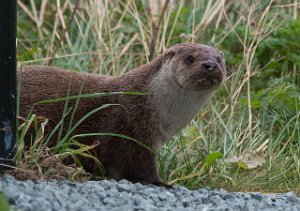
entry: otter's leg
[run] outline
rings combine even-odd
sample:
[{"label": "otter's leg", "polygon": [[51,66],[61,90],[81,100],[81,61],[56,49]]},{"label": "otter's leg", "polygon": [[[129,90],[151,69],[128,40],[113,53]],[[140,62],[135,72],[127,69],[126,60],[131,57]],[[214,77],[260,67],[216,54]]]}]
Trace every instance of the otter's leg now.
[{"label": "otter's leg", "polygon": [[147,185],[148,184],[152,184],[157,186],[161,186],[167,188],[171,188],[173,187],[161,181],[158,174],[157,163],[155,155],[151,152],[150,152],[145,149],[141,150],[138,150],[139,152],[135,154],[131,158],[128,166],[129,166],[124,176],[124,178],[132,182],[139,182],[139,183]]}]

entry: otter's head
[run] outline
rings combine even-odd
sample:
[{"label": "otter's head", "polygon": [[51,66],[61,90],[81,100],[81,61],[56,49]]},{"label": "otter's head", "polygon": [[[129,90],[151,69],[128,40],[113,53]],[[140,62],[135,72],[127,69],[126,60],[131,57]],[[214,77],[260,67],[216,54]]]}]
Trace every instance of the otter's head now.
[{"label": "otter's head", "polygon": [[215,48],[209,46],[198,44],[187,43],[183,43],[174,46],[167,50],[165,54],[166,62],[170,62],[172,65],[171,70],[174,78],[180,87],[184,89],[197,91],[204,90],[215,90],[221,85],[224,80],[226,76],[226,71],[224,57],[220,51]]}]

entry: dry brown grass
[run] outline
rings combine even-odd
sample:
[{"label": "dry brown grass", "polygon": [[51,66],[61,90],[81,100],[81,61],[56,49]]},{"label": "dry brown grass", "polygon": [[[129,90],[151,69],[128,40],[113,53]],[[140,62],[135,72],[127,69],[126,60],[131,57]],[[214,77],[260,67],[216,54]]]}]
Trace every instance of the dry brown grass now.
[{"label": "dry brown grass", "polygon": [[[286,125],[273,126],[278,114],[274,114],[274,121],[264,125],[264,120],[268,118],[273,119],[266,113],[257,113],[256,109],[252,107],[254,87],[252,83],[259,79],[265,68],[257,65],[257,50],[264,41],[269,36],[280,27],[284,20],[299,18],[299,8],[300,2],[296,0],[232,1],[219,0],[165,1],[149,1],[145,3],[129,0],[125,1],[117,0],[111,1],[99,0],[81,1],[76,9],[76,0],[54,1],[41,0],[40,6],[33,0],[26,4],[18,0],[23,17],[28,17],[35,27],[27,30],[19,26],[20,44],[24,52],[29,52],[38,45],[36,52],[28,59],[22,60],[19,64],[38,63],[46,64],[52,61],[52,65],[89,72],[111,75],[118,75],[143,64],[173,44],[187,41],[199,43],[206,43],[225,50],[236,50],[238,55],[231,55],[241,59],[238,64],[228,66],[228,75],[226,83],[213,100],[189,126],[167,146],[167,152],[162,154],[164,158],[161,162],[161,171],[166,180],[170,181],[199,172],[206,156],[213,151],[218,151],[224,153],[224,158],[243,154],[247,151],[253,151],[266,154],[266,163],[263,167],[252,170],[243,170],[229,167],[221,160],[201,176],[181,183],[189,187],[198,187],[202,185],[208,185],[212,187],[226,187],[231,190],[247,190],[274,191],[299,190],[300,173],[299,150],[291,145],[299,131],[299,120],[300,112],[297,110],[292,118],[286,120]],[[265,63],[269,64],[282,61],[283,57],[274,57]],[[236,40],[230,44],[224,44],[232,35]],[[297,76],[296,64],[292,64],[294,69],[295,81]],[[36,34],[35,40],[31,42],[33,30]],[[242,98],[246,98],[246,105],[241,104]],[[282,146],[278,151],[275,146]],[[274,133],[270,131],[273,127]],[[29,157],[26,162],[30,162]]]}]

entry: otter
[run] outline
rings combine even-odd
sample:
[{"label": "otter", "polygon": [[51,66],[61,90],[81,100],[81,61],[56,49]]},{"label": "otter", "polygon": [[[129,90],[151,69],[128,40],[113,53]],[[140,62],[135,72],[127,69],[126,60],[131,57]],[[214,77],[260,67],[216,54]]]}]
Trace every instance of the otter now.
[{"label": "otter", "polygon": [[[156,151],[191,121],[222,83],[226,76],[225,60],[222,53],[217,49],[206,45],[189,43],[181,43],[172,47],[152,61],[120,76],[100,76],[96,74],[82,73],[44,66],[26,66],[17,74],[21,80],[20,103],[20,116],[26,117],[30,111],[49,120],[48,131],[54,128],[62,119],[65,103],[60,101],[42,104],[36,103],[46,99],[54,99],[91,93],[135,92],[140,94],[125,94],[121,93],[97,97],[80,99],[73,119],[74,123],[91,111],[104,105],[109,104],[106,108],[90,116],[75,129],[72,134],[107,133],[120,134],[139,141],[139,143],[117,136],[89,136],[81,138],[80,142],[92,145],[97,141],[98,145],[90,152],[99,159],[105,170],[105,175],[116,180],[125,179],[134,182],[170,187],[159,178],[156,157],[156,153],[140,144],[147,146]],[[81,158],[82,163],[85,169],[92,173],[96,173],[96,165],[91,159]],[[68,129],[68,122],[71,118],[67,116],[64,120],[64,134]],[[75,100],[69,100],[69,108],[75,105]]]}]

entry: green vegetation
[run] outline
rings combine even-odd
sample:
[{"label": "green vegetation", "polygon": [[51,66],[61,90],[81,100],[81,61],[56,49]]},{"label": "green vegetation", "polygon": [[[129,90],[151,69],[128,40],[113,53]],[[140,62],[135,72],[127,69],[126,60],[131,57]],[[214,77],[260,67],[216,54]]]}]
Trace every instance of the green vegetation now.
[{"label": "green vegetation", "polygon": [[[165,10],[162,5],[155,3],[149,4],[145,1],[118,0],[114,1],[78,1],[74,0],[48,1],[44,0],[28,1],[19,1],[18,10],[18,64],[41,64],[57,66],[78,71],[112,75],[117,75],[148,62],[149,58],[162,52],[168,47],[179,42],[188,42],[204,43],[218,48],[224,52],[228,73],[226,82],[195,120],[177,136],[172,139],[160,152],[160,171],[162,178],[169,182],[174,182],[193,189],[204,186],[215,187],[222,187],[229,190],[244,191],[280,192],[291,190],[300,192],[300,36],[299,1],[289,0],[270,0],[230,1],[218,0],[170,1]],[[54,153],[61,153],[45,147],[44,150],[33,150],[24,156],[20,164],[31,163],[32,169],[39,171],[42,176],[46,172],[41,167],[41,162]],[[32,116],[27,118],[27,123],[20,128],[20,139],[26,132],[26,125],[34,124],[39,132],[35,141],[46,141],[48,136],[42,133],[46,120],[39,120]],[[83,146],[82,151],[75,153],[84,153],[88,155],[87,148]],[[153,51],[153,45],[157,51]]]},{"label": "green vegetation", "polygon": [[6,197],[1,191],[0,193],[0,210],[3,211],[9,211],[10,209],[10,207]]}]

